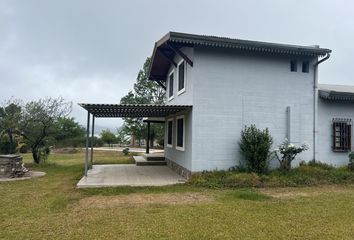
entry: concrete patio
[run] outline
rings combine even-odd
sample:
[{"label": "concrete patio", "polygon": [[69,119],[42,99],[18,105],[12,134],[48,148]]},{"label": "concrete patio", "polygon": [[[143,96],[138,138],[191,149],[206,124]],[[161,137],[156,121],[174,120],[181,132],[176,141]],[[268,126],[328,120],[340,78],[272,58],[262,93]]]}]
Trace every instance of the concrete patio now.
[{"label": "concrete patio", "polygon": [[111,164],[109,165],[93,165],[93,168],[88,171],[87,177],[84,176],[78,183],[76,187],[81,188],[109,187],[119,186],[158,186],[171,185],[176,184],[183,183],[187,180],[176,173],[166,166],[137,166],[134,164]]}]

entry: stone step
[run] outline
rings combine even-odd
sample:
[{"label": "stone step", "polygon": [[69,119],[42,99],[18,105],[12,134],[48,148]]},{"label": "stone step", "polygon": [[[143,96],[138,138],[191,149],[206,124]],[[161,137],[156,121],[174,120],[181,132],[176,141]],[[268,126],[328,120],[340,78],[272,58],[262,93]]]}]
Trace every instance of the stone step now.
[{"label": "stone step", "polygon": [[164,154],[158,153],[153,153],[149,154],[144,154],[143,157],[148,161],[165,161],[165,159]]},{"label": "stone step", "polygon": [[164,161],[158,160],[159,161],[154,161],[150,160],[148,161],[142,156],[134,156],[134,159],[137,166],[152,166],[163,165],[167,165],[167,162],[163,160]]}]

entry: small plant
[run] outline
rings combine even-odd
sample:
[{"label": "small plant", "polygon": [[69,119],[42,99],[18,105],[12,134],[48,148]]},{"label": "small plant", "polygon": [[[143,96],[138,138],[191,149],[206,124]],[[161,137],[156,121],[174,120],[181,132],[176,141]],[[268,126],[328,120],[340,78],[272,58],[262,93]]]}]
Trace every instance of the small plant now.
[{"label": "small plant", "polygon": [[129,152],[129,148],[124,148],[122,151],[125,156],[129,155],[130,151]]},{"label": "small plant", "polygon": [[354,152],[350,152],[348,156],[349,158],[349,162],[348,166],[349,170],[354,171]]},{"label": "small plant", "polygon": [[308,148],[307,144],[305,144],[305,143],[298,147],[293,144],[290,143],[288,139],[284,139],[286,140],[281,144],[278,147],[274,152],[274,154],[278,160],[280,164],[280,169],[283,171],[289,171],[291,168],[291,163],[299,153],[300,153],[307,150]]},{"label": "small plant", "polygon": [[241,139],[239,143],[240,149],[241,154],[245,157],[245,161],[248,171],[259,173],[264,173],[268,171],[268,162],[270,154],[270,150],[273,140],[267,128],[263,130],[258,129],[254,124],[249,127],[245,126],[244,130],[241,133]]}]

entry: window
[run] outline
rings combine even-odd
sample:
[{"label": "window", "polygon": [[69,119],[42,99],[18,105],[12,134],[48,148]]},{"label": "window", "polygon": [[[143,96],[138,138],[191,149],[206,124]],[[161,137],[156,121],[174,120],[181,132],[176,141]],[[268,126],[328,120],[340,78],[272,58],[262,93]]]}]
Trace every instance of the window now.
[{"label": "window", "polygon": [[179,94],[185,91],[185,63],[183,60],[179,63],[178,68],[178,94]]},{"label": "window", "polygon": [[333,119],[333,151],[351,151],[351,128],[352,122],[351,124],[351,119]]},{"label": "window", "polygon": [[173,131],[173,120],[171,119],[168,120],[167,133],[167,145],[168,147],[172,147],[172,143],[173,135],[172,137]]},{"label": "window", "polygon": [[174,99],[173,98],[173,93],[174,77],[174,72],[172,72],[169,76],[169,92],[168,96],[169,96],[168,100]]},{"label": "window", "polygon": [[179,150],[184,151],[184,139],[185,131],[184,120],[184,116],[180,116],[178,117],[177,118],[177,123],[176,130],[177,134],[176,135],[176,149]]},{"label": "window", "polygon": [[291,62],[290,60],[290,68],[291,72],[297,72],[297,61],[296,60],[292,60]]},{"label": "window", "polygon": [[303,61],[302,66],[302,72],[305,73],[309,73],[309,61]]}]

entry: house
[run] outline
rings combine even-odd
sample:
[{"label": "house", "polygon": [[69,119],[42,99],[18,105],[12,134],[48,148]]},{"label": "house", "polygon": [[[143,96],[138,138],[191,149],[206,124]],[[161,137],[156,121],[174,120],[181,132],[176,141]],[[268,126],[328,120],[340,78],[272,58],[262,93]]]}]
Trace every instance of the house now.
[{"label": "house", "polygon": [[[294,144],[300,144],[306,142],[310,149],[300,154],[295,164],[302,160],[308,161],[314,159],[337,166],[347,164],[352,140],[351,127],[354,116],[354,87],[318,84],[318,66],[329,59],[331,50],[314,46],[301,46],[253,41],[173,32],[170,32],[156,42],[149,71],[149,79],[157,82],[166,89],[166,101],[164,106],[140,105],[131,106],[123,105],[82,105],[88,112],[88,120],[91,113],[94,117],[162,117],[165,122],[165,158],[169,166],[183,176],[189,177],[192,173],[206,170],[227,169],[236,165],[242,160],[238,144],[243,127],[254,124],[259,128],[268,128],[274,140],[274,147],[283,142],[286,137]],[[273,160],[272,165],[276,166],[277,162]],[[86,153],[86,163],[88,158],[88,153]]]},{"label": "house", "polygon": [[242,128],[254,124],[260,128],[268,128],[274,139],[275,147],[287,138],[296,145],[305,142],[309,145],[309,150],[300,154],[297,163],[301,160],[308,161],[314,159],[338,166],[348,163],[348,153],[351,149],[351,123],[354,116],[354,87],[325,85],[318,85],[318,69],[320,64],[329,58],[331,50],[312,46],[299,46],[241,40],[219,37],[170,32],[155,44],[149,76],[151,80],[166,83],[166,105],[189,105],[194,106],[190,111],[166,116],[166,137],[165,156],[170,166],[184,175],[205,170],[226,169],[236,165],[241,158],[238,145]]}]

